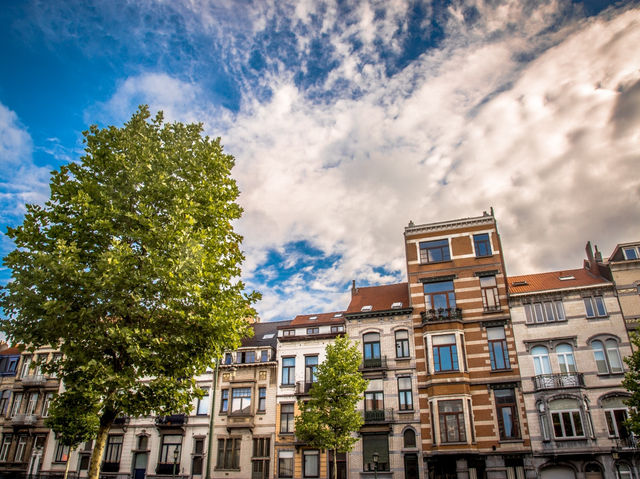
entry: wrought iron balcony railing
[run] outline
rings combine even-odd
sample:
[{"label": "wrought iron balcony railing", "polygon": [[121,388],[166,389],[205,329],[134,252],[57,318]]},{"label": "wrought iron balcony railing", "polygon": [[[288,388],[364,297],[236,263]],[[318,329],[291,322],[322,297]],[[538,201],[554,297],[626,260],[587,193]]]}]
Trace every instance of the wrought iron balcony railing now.
[{"label": "wrought iron balcony railing", "polygon": [[387,356],[383,356],[378,358],[364,358],[360,369],[387,369]]},{"label": "wrought iron balcony railing", "polygon": [[15,426],[30,426],[34,425],[37,421],[37,416],[33,414],[15,414],[11,419],[11,423]]},{"label": "wrought iron balcony railing", "polygon": [[393,409],[387,408],[388,409],[366,410],[362,410],[361,413],[364,419],[365,424],[384,423],[392,422],[394,419],[394,413]]},{"label": "wrought iron balcony railing", "polygon": [[431,309],[421,312],[422,321],[423,323],[439,321],[443,321],[462,318],[462,310],[459,308],[441,308],[437,309]]},{"label": "wrought iron balcony railing", "polygon": [[21,378],[22,384],[24,386],[40,386],[46,384],[47,379],[45,375],[39,374],[32,375],[28,375]]},{"label": "wrought iron balcony railing", "polygon": [[176,415],[160,416],[156,417],[155,422],[156,426],[181,426],[187,423],[187,416],[184,414],[174,414]]},{"label": "wrought iron balcony railing", "polygon": [[572,372],[574,373],[549,374],[539,375],[534,377],[534,386],[536,391],[554,389],[584,387],[584,377],[583,373]]},{"label": "wrought iron balcony railing", "polygon": [[295,394],[298,395],[308,395],[313,385],[313,382],[299,381],[296,383],[296,387]]},{"label": "wrought iron balcony railing", "polygon": [[616,448],[626,450],[631,450],[631,449],[635,450],[640,449],[640,443],[638,440],[638,438],[632,435],[630,435],[625,437],[615,438]]}]

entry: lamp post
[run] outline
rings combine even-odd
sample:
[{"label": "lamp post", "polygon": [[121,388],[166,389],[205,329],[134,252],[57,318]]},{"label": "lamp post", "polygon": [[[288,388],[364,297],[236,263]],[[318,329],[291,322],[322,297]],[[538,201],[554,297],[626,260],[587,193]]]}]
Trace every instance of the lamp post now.
[{"label": "lamp post", "polygon": [[179,451],[177,446],[175,449],[174,447],[173,457],[174,461],[173,462],[173,469],[172,478],[175,479],[176,471],[176,467],[179,454]]},{"label": "lamp post", "polygon": [[378,466],[379,458],[379,454],[376,452],[374,452],[372,456],[373,461],[374,465],[374,478],[377,479]]}]

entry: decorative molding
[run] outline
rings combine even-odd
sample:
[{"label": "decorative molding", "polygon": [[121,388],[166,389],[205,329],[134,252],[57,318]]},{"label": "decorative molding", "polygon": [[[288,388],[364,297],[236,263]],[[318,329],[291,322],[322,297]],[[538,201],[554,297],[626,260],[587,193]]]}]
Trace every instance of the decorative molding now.
[{"label": "decorative molding", "polygon": [[437,231],[446,231],[454,228],[473,227],[483,225],[494,225],[495,223],[493,216],[487,215],[488,216],[483,216],[471,218],[467,218],[451,221],[427,224],[424,225],[410,226],[405,227],[405,235],[412,235]]}]

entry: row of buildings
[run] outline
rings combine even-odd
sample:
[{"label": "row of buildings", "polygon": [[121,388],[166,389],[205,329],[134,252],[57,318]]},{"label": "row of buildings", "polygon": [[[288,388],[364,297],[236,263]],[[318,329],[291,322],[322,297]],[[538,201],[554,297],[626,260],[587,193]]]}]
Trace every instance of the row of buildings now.
[{"label": "row of buildings", "polygon": [[[404,231],[407,275],[406,283],[367,287],[351,286],[351,301],[345,310],[298,316],[290,321],[253,324],[255,334],[236,351],[227,353],[217,368],[196,379],[207,395],[194,403],[191,415],[118,418],[107,439],[102,470],[104,478],[203,478],[207,477],[232,479],[309,478],[343,478],[430,479],[598,479],[639,479],[638,443],[625,427],[627,393],[620,385],[626,368],[622,358],[632,353],[628,332],[640,317],[640,243],[619,244],[606,262],[588,243],[583,266],[570,270],[508,277],[493,211],[478,217],[421,225],[409,224]],[[29,367],[33,356],[10,347],[0,353],[0,477],[18,477],[22,474],[60,475],[68,465],[72,477],[86,477],[92,443],[70,452],[43,425],[49,402],[59,387],[58,381]],[[370,381],[360,406],[364,421],[354,451],[333,457],[326,451],[315,449],[296,439],[294,423],[298,402],[308,396],[326,348],[340,334],[357,341],[362,351],[362,374]],[[41,350],[38,354],[53,357],[55,350]]]}]

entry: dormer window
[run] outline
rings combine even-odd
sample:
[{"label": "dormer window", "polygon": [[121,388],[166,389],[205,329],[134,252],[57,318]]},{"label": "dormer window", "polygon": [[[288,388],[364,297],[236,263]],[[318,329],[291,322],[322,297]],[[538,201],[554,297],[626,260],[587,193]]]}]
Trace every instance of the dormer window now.
[{"label": "dormer window", "polygon": [[287,330],[283,330],[283,336],[295,336],[295,330],[291,329]]},{"label": "dormer window", "polygon": [[319,328],[317,327],[309,327],[311,328],[307,328],[307,333],[308,335],[317,334],[319,333]]},{"label": "dormer window", "polygon": [[399,309],[401,308],[403,303],[401,302],[395,302],[391,304],[391,309]]},{"label": "dormer window", "polygon": [[363,312],[367,312],[372,310],[372,305],[366,305],[361,308],[362,313]]},{"label": "dormer window", "polygon": [[625,259],[630,260],[640,259],[640,247],[636,246],[631,246],[629,247],[624,247],[623,250],[624,255]]},{"label": "dormer window", "polygon": [[317,316],[313,315],[315,316],[310,316],[308,319],[311,321],[316,321],[318,318],[318,316]]}]

